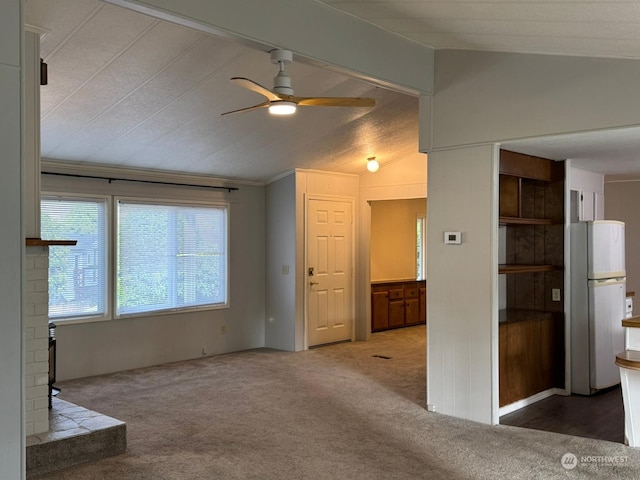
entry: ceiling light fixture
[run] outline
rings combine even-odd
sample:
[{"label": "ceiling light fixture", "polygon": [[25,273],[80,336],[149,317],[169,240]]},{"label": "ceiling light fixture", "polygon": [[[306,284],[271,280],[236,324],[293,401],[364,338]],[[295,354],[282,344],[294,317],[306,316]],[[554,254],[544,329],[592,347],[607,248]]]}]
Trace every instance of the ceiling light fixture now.
[{"label": "ceiling light fixture", "polygon": [[269,113],[276,115],[290,115],[296,112],[296,103],[288,101],[273,101],[269,106]]},{"label": "ceiling light fixture", "polygon": [[369,157],[367,163],[367,170],[372,173],[378,172],[379,168],[379,164],[375,157]]}]

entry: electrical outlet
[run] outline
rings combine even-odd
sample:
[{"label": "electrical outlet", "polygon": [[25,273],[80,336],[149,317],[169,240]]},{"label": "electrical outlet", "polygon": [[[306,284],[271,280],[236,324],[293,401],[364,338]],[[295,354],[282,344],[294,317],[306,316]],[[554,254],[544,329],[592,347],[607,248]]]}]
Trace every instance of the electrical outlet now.
[{"label": "electrical outlet", "polygon": [[202,349],[202,356],[206,356],[207,355],[206,353],[206,349],[204,346]]},{"label": "electrical outlet", "polygon": [[435,404],[428,404],[427,406],[427,410],[430,412],[436,412],[436,408]]},{"label": "electrical outlet", "polygon": [[220,333],[222,334],[226,334],[226,325],[221,325],[220,329]]},{"label": "electrical outlet", "polygon": [[561,296],[560,289],[558,288],[553,288],[552,291],[552,301],[558,302],[561,301]]}]

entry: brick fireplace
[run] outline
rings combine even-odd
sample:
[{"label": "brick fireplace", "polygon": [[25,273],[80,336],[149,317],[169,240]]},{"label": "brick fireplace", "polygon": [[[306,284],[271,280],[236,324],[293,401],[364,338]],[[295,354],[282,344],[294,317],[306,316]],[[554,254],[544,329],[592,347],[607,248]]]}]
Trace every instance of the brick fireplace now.
[{"label": "brick fireplace", "polygon": [[49,337],[48,310],[48,278],[49,250],[48,246],[28,246],[26,247],[25,264],[25,290],[23,310],[23,318],[25,346],[25,360],[26,436],[46,432],[49,428]]},{"label": "brick fireplace", "polygon": [[[26,461],[27,478],[61,469],[79,463],[100,459],[126,451],[126,423],[56,398],[50,404],[50,353],[55,352],[50,346],[49,302],[48,285],[49,245],[75,245],[76,241],[56,240],[44,240],[28,238],[26,242],[25,257],[23,319],[25,346],[25,405]],[[52,359],[55,371],[55,355]]]}]

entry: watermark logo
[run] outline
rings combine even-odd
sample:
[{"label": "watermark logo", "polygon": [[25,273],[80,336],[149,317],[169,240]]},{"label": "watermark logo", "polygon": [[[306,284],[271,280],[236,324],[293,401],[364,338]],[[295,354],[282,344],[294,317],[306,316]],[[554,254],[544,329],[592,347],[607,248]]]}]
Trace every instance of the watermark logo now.
[{"label": "watermark logo", "polygon": [[628,463],[628,456],[584,455],[579,457],[569,451],[561,457],[561,466],[567,470],[575,469],[579,465],[594,465],[598,467],[607,466],[605,467],[618,466],[622,466]]},{"label": "watermark logo", "polygon": [[571,470],[577,467],[578,461],[577,457],[573,453],[567,452],[569,453],[564,454],[561,460],[562,467],[568,470]]}]

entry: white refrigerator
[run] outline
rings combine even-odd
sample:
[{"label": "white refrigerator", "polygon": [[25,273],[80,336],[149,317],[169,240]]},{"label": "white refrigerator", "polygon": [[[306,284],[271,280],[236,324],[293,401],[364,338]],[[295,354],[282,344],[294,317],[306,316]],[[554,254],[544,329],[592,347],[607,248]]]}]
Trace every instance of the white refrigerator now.
[{"label": "white refrigerator", "polygon": [[570,249],[571,311],[570,315],[571,347],[571,387],[572,393],[588,395],[620,383],[619,369],[615,364],[616,354],[624,350],[624,330],[621,323],[626,314],[625,241],[625,226],[623,222],[603,220],[599,221],[572,223],[570,233]]}]

